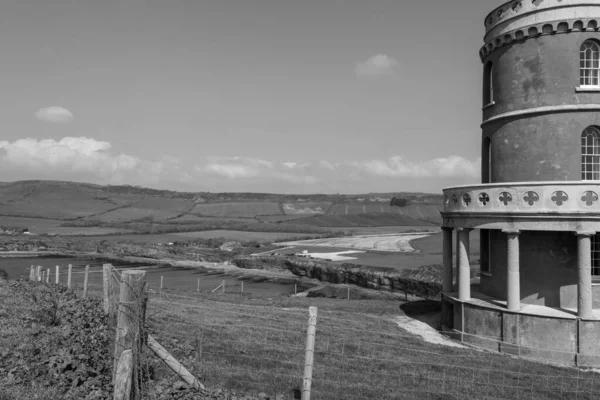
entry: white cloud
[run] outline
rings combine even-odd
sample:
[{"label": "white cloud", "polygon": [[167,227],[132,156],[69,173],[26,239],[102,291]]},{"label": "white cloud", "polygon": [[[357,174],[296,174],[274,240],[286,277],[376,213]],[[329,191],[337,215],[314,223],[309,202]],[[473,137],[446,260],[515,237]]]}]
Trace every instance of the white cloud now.
[{"label": "white cloud", "polygon": [[472,162],[457,155],[452,155],[447,158],[436,158],[424,164],[425,168],[430,171],[433,175],[441,177],[460,177],[465,176],[472,177],[476,177],[480,176],[481,158],[479,158]]},{"label": "white cloud", "polygon": [[8,168],[26,168],[33,171],[45,172],[70,170],[74,172],[85,172],[107,177],[114,172],[135,169],[140,161],[135,157],[123,154],[114,155],[108,152],[111,148],[111,143],[84,137],[66,137],[58,141],[52,139],[38,140],[29,138],[16,140],[1,147],[6,151],[4,156],[0,157],[0,162]]},{"label": "white cloud", "polygon": [[74,117],[71,111],[65,108],[58,106],[49,106],[51,107],[42,108],[35,112],[35,116],[37,119],[48,122],[61,123],[67,123],[73,120]]},{"label": "white cloud", "polygon": [[474,161],[470,161],[460,156],[452,155],[446,158],[438,158],[426,161],[418,162],[412,162],[401,156],[396,156],[392,157],[388,160],[374,160],[349,163],[353,166],[371,175],[390,177],[432,177],[473,178],[479,176],[481,160],[480,157]]},{"label": "white cloud", "polygon": [[332,171],[334,171],[336,167],[332,164],[326,161],[322,160],[320,161],[319,162],[319,166],[322,168],[328,169]]},{"label": "white cloud", "polygon": [[359,76],[371,76],[388,75],[392,73],[395,67],[399,64],[397,60],[385,54],[377,54],[362,62],[356,65],[355,70],[355,74]]},{"label": "white cloud", "polygon": [[258,169],[250,166],[246,166],[241,164],[227,163],[212,163],[203,167],[197,168],[198,171],[203,172],[210,173],[223,176],[232,179],[254,177],[258,175],[259,173]]},{"label": "white cloud", "polygon": [[164,156],[156,160],[147,160],[134,155],[115,152],[110,142],[86,137],[66,137],[58,140],[25,138],[12,141],[0,140],[0,166],[4,181],[24,179],[47,179],[70,180],[104,184],[133,184],[176,188],[184,186],[185,190],[299,192],[350,192],[395,190],[392,182],[402,182],[406,190],[431,188],[435,192],[453,181],[468,183],[478,180],[481,160],[477,159],[472,161],[456,155],[425,160],[412,161],[400,155],[385,159],[305,162],[301,160],[282,162],[249,157],[204,157],[193,166],[175,157]]}]

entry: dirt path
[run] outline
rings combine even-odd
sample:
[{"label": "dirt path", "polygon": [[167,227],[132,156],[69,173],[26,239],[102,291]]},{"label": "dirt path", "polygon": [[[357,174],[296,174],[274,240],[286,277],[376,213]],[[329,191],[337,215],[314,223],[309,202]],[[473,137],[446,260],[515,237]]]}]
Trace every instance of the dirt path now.
[{"label": "dirt path", "polygon": [[[419,336],[426,341],[430,343],[448,346],[452,347],[465,348],[463,345],[443,335],[429,324],[425,322],[409,317],[403,313],[393,319],[399,327],[407,331],[412,334]],[[439,318],[439,314],[426,314],[428,315],[423,315],[421,319],[425,319],[432,324],[435,324],[435,320]]]}]

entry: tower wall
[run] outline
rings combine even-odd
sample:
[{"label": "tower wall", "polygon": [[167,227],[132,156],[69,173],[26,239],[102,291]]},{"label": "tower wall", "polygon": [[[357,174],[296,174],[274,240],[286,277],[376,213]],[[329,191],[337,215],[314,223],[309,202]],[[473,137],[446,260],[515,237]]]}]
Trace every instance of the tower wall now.
[{"label": "tower wall", "polygon": [[[491,162],[487,159],[488,153],[483,149],[482,183],[503,182],[581,180],[581,132],[590,125],[600,125],[600,93],[578,91],[579,83],[579,48],[585,40],[592,39],[600,41],[600,32],[593,31],[539,36],[511,44],[495,50],[484,61],[484,65],[491,61],[494,67],[492,76],[494,104],[484,109],[482,131],[484,144],[489,137],[491,145]],[[492,172],[487,171],[488,164]]]}]

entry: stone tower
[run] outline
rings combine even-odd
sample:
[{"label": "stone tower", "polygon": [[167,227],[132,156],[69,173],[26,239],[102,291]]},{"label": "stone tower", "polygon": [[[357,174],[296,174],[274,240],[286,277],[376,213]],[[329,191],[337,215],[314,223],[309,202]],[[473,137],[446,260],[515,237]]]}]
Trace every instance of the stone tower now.
[{"label": "stone tower", "polygon": [[[500,350],[571,363],[600,365],[600,348],[596,344],[600,337],[600,234],[600,149],[600,0],[512,0],[501,5],[486,16],[484,45],[479,52],[483,69],[482,124],[482,158],[481,185],[448,188],[444,190],[445,201],[443,213],[444,247],[444,274],[443,325],[464,341]],[[470,234],[478,234],[480,239],[480,280],[471,282],[469,272],[474,261],[469,246]],[[453,274],[453,253],[455,253],[456,283]]]}]

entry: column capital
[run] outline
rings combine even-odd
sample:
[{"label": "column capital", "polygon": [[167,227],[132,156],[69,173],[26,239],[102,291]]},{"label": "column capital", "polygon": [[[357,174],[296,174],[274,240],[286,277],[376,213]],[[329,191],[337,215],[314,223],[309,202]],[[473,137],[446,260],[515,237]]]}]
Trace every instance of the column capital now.
[{"label": "column capital", "polygon": [[583,230],[581,231],[577,231],[574,233],[578,236],[593,236],[597,233],[594,231],[587,230]]},{"label": "column capital", "polygon": [[520,230],[516,229],[503,229],[502,232],[509,235],[518,235],[522,232]]},{"label": "column capital", "polygon": [[444,231],[451,231],[455,228],[443,226],[440,228]]},{"label": "column capital", "polygon": [[459,231],[469,232],[473,230],[475,228],[469,228],[459,227],[454,229],[456,229],[456,231],[461,232]]}]

